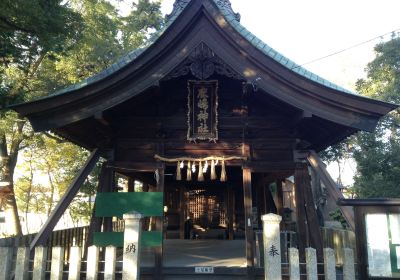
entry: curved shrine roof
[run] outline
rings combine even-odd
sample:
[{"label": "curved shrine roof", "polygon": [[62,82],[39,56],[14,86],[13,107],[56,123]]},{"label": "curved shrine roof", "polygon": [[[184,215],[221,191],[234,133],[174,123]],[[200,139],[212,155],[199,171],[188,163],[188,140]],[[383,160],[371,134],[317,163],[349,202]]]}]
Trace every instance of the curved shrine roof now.
[{"label": "curved shrine roof", "polygon": [[398,107],[397,105],[367,98],[351,92],[312,73],[282,55],[263,42],[240,24],[240,15],[233,11],[229,0],[176,0],[172,13],[168,15],[164,27],[152,36],[145,47],[131,52],[103,71],[79,83],[32,102],[14,105],[10,107],[29,118],[35,130],[58,129],[90,117],[116,106],[154,86],[174,69],[180,65],[199,44],[204,43],[234,70],[241,74],[250,83],[260,78],[259,87],[262,91],[302,111],[351,129],[342,135],[348,135],[357,130],[372,131],[380,117]]}]

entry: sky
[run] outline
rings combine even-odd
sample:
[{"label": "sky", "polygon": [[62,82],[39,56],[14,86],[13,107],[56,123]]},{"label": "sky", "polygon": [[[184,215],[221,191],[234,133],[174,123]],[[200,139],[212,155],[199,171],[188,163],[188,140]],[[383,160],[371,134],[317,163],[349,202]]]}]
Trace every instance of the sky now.
[{"label": "sky", "polygon": [[[377,43],[390,39],[390,35],[379,37],[394,30],[400,29],[400,0],[231,0],[233,10],[241,14],[241,24],[267,44],[288,58],[301,65],[314,60],[369,40],[378,37],[377,39],[337,55],[303,66],[309,70],[339,85],[354,91],[354,86],[357,79],[364,77],[364,70],[368,62],[372,60],[374,56],[373,48]],[[174,0],[162,0],[162,12],[167,13],[171,12]]]},{"label": "sky", "polygon": [[[241,14],[241,24],[254,34],[265,43],[288,58],[318,75],[349,90],[355,91],[355,84],[357,80],[366,76],[365,71],[366,66],[374,57],[374,46],[379,43],[390,39],[392,31],[400,30],[400,0],[231,0],[233,10]],[[356,169],[355,163],[350,160],[343,163],[343,185],[349,185],[353,183],[353,176]],[[162,0],[162,12],[167,13],[171,12],[174,0]],[[328,168],[329,173],[336,180],[338,172],[337,164],[330,164]],[[324,59],[319,59],[348,48],[348,50]],[[307,64],[306,63],[315,60],[319,61]],[[356,45],[357,47],[349,48]]]}]

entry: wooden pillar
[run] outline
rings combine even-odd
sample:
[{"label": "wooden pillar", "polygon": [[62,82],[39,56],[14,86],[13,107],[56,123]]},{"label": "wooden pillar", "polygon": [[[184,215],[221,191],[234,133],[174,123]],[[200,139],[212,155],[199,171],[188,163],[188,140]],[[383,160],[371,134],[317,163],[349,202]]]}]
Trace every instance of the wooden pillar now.
[{"label": "wooden pillar", "polygon": [[179,212],[180,218],[180,239],[184,239],[185,237],[185,228],[186,216],[188,216],[188,213],[186,213],[186,205],[185,192],[185,188],[184,186],[180,186],[179,189],[179,206],[180,214]]},{"label": "wooden pillar", "polygon": [[[155,247],[155,260],[154,279],[162,279],[163,257],[163,241],[160,247]],[[156,172],[156,176],[157,182],[156,191],[159,192],[164,192],[165,166],[163,163],[162,167],[157,169]],[[157,217],[156,220],[156,230],[162,232],[162,236],[164,236],[164,217]]]},{"label": "wooden pillar", "polygon": [[[323,247],[321,234],[311,188],[311,179],[309,174],[307,164],[298,163],[296,166],[295,175],[295,187],[296,199],[297,217],[299,248],[304,248],[309,245],[317,250],[318,261],[323,262]],[[303,251],[300,251],[300,256],[304,257]]]},{"label": "wooden pillar", "polygon": [[243,168],[243,191],[244,201],[245,223],[245,231],[246,251],[247,265],[249,277],[253,277],[254,273],[254,237],[252,225],[252,193],[251,174],[251,170],[247,168]]},{"label": "wooden pillar", "polygon": [[234,192],[232,188],[232,186],[228,186],[227,189],[227,197],[228,201],[227,206],[227,222],[228,234],[228,238],[229,240],[233,240],[234,238],[234,231],[233,227],[234,219],[234,195],[233,197]]},{"label": "wooden pillar", "polygon": [[294,178],[295,182],[295,194],[296,208],[297,224],[297,228],[299,251],[300,261],[303,262],[305,261],[305,249],[308,245],[307,238],[307,221],[305,207],[304,189],[307,182],[306,178],[308,175],[307,165],[299,163],[296,165]]},{"label": "wooden pillar", "polygon": [[283,187],[282,180],[278,180],[276,181],[277,193],[277,200],[276,204],[278,216],[279,214],[282,218],[283,216],[283,207],[284,209],[283,200]]}]

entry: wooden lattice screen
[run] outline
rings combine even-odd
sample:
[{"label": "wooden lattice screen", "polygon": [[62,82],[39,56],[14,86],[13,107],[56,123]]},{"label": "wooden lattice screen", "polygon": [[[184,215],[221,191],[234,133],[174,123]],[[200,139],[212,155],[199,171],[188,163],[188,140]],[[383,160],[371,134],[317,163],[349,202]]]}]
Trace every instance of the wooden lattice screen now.
[{"label": "wooden lattice screen", "polygon": [[219,226],[225,226],[226,222],[225,218],[226,218],[223,195],[219,193],[212,193],[205,190],[194,190],[189,192],[188,199],[188,208],[190,217],[194,224],[200,225],[205,228],[216,228]]}]

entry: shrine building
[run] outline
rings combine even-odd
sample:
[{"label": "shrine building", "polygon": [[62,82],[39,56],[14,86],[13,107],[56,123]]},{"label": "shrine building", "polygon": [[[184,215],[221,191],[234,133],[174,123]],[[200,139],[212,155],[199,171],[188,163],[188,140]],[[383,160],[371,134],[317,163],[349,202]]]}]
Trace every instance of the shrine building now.
[{"label": "shrine building", "polygon": [[[243,267],[251,274],[257,258],[257,232],[261,227],[261,215],[272,212],[285,217],[280,230],[294,231],[301,256],[306,246],[313,246],[322,257],[321,222],[316,209],[311,186],[311,171],[318,173],[332,199],[337,200],[341,195],[318,157],[317,153],[359,131],[373,131],[380,118],[395,109],[396,105],[364,97],[336,85],[304,69],[261,41],[240,23],[240,15],[232,10],[229,0],[176,0],[164,27],[151,38],[146,47],[133,51],[102,72],[79,83],[35,101],[15,105],[11,108],[29,119],[35,131],[50,131],[92,152],[90,157],[33,242],[32,246],[44,244],[59,219],[100,157],[104,159],[99,180],[98,193],[91,224],[90,242],[96,244],[120,244],[119,236],[113,234],[113,224],[124,212],[140,209],[146,217],[143,230],[150,232],[147,242],[154,244],[155,266],[162,274],[163,260],[168,242],[174,242],[176,249],[183,243],[191,251],[196,244],[223,244],[212,249],[217,252],[236,242],[243,252]],[[124,193],[118,189],[115,180],[117,176],[126,179],[128,183]],[[351,211],[343,205],[342,211],[351,228],[354,223]]]}]

